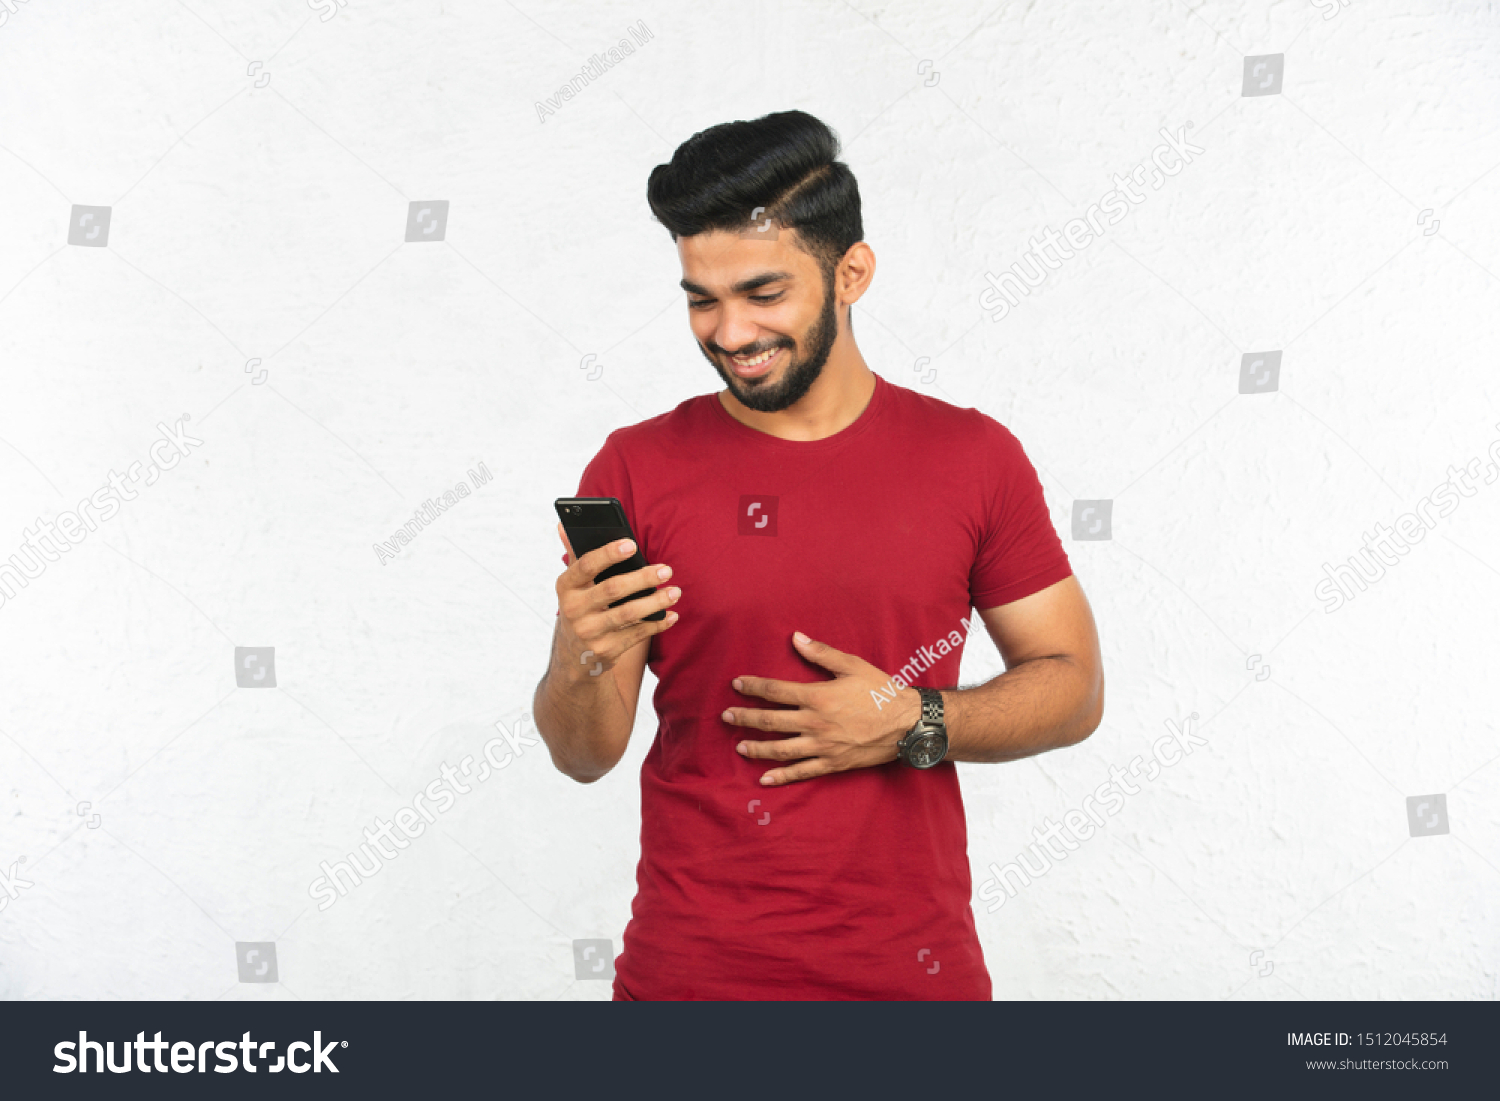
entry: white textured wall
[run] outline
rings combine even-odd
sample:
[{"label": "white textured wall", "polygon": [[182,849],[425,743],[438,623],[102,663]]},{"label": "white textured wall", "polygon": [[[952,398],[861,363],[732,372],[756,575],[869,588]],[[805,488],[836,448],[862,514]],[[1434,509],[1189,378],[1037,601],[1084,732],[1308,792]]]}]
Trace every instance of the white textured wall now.
[{"label": "white textured wall", "polygon": [[[1083,746],[1010,766],[962,766],[976,887],[1054,819],[1194,711],[1206,745],[1147,784],[1102,831],[995,912],[975,911],[998,998],[1494,998],[1500,966],[1500,763],[1493,699],[1500,561],[1500,484],[1484,484],[1368,591],[1329,614],[1313,593],[1323,571],[1500,438],[1500,12],[1474,3],[963,3],[385,3],[219,2],[116,4],[26,0],[0,25],[0,553],[128,467],[179,417],[203,444],[0,607],[1,997],[607,998],[609,984],[574,979],[573,939],[620,938],[633,892],[640,762],[654,730],[648,689],[627,759],[598,785],[574,785],[535,746],[477,787],[372,880],[320,913],[307,885],[369,826],[527,711],[551,633],[558,554],[551,498],[569,492],[605,434],[719,385],[690,342],[672,245],[643,204],[646,173],[698,128],[797,105],[835,126],[860,184],[879,277],[855,313],[863,354],[887,379],[996,416],[1027,445],[1101,629],[1109,683],[1105,724]],[[996,323],[980,310],[985,274],[1017,261],[1030,235],[1078,216],[1187,121],[1202,153]],[[371,547],[482,461],[495,476],[387,563]],[[534,106],[640,19],[655,37],[542,123]],[[276,689],[236,688],[234,646],[275,646]],[[402,243],[410,201],[449,201],[444,242]],[[240,983],[235,943],[274,941],[280,985]],[[1112,540],[1072,541],[1073,500],[1113,500]],[[112,208],[107,248],[67,245],[73,204]],[[1242,97],[1244,56],[1285,54],[1281,94]],[[1242,354],[1283,351],[1277,392],[1238,394]],[[1411,837],[1406,797],[1445,794],[1449,833]],[[965,684],[1000,670],[988,644],[965,655]]]}]

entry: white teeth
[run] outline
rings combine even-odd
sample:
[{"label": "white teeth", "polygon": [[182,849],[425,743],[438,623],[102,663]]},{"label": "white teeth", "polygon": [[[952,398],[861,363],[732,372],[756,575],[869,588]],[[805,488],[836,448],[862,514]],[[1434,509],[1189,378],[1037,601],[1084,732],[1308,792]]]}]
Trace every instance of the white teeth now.
[{"label": "white teeth", "polygon": [[761,364],[775,355],[777,349],[773,349],[748,359],[737,356],[732,357],[737,364],[743,367],[751,367]]}]

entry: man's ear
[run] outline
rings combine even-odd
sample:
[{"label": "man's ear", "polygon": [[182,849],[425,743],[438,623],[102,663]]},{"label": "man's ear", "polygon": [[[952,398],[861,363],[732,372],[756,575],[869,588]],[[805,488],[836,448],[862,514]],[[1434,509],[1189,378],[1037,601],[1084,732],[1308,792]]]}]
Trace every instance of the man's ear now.
[{"label": "man's ear", "polygon": [[834,289],[839,305],[851,305],[860,299],[872,283],[876,267],[874,252],[866,242],[860,241],[851,246],[840,260],[835,272]]}]

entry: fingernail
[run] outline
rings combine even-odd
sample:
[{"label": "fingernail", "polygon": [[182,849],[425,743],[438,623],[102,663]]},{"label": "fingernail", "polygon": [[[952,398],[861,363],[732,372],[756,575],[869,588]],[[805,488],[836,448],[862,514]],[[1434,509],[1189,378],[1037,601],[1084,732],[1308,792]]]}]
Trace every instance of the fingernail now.
[{"label": "fingernail", "polygon": [[806,644],[811,640],[805,635],[799,631],[794,633],[794,637],[799,643]]},{"label": "fingernail", "polygon": [[630,554],[635,548],[634,543],[630,540],[625,540],[618,544],[617,549],[621,554]]}]

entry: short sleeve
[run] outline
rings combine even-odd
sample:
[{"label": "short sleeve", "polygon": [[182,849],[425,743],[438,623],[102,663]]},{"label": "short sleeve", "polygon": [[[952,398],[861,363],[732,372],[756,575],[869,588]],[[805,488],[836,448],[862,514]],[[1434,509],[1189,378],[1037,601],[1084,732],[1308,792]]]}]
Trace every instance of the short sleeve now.
[{"label": "short sleeve", "polygon": [[[634,502],[629,476],[619,443],[617,431],[610,434],[592,460],[587,464],[580,479],[577,497],[614,497],[620,500],[633,530],[639,531],[634,522]],[[568,565],[568,555],[564,552],[561,557],[564,566]]]},{"label": "short sleeve", "polygon": [[1016,437],[1005,427],[987,417],[985,442],[988,500],[982,535],[969,580],[972,605],[981,610],[1014,602],[1072,575],[1071,565],[1052,522],[1036,470]]}]

